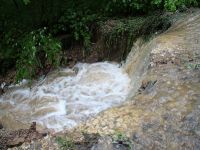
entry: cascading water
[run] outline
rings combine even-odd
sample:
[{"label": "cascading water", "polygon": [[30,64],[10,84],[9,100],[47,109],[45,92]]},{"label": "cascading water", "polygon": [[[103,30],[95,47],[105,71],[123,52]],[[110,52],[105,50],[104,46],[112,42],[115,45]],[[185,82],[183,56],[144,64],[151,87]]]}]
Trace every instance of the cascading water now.
[{"label": "cascading water", "polygon": [[[149,150],[160,149],[172,150],[179,149],[200,149],[200,69],[199,65],[200,61],[200,10],[197,10],[188,14],[181,16],[180,21],[175,19],[171,27],[165,32],[154,37],[145,43],[139,40],[135,43],[124,65],[126,71],[131,79],[131,89],[127,98],[128,102],[119,107],[110,109],[105,111],[93,119],[89,120],[84,124],[80,126],[77,130],[83,131],[87,133],[100,133],[101,135],[116,134],[116,130],[129,136],[132,141],[134,149],[151,149]],[[142,79],[142,86],[135,95],[135,91],[137,90],[138,84]]]},{"label": "cascading water", "polygon": [[119,104],[125,100],[129,90],[130,80],[127,74],[122,67],[118,64],[103,62],[102,63],[86,64],[78,64],[72,69],[64,69],[50,74],[42,81],[35,84],[30,88],[25,84],[10,86],[9,91],[4,94],[0,99],[0,119],[6,127],[15,128],[14,124],[29,124],[33,121],[35,121],[43,128],[54,129],[55,131],[59,131],[65,128],[73,127],[87,118],[92,116],[106,109]]},{"label": "cascading water", "polygon": [[[145,42],[141,39],[137,40],[122,67],[116,64],[106,62],[91,64],[78,64],[72,69],[65,69],[53,72],[47,76],[44,80],[34,84],[31,89],[24,83],[10,87],[8,92],[0,98],[0,119],[5,127],[12,128],[21,128],[25,124],[29,124],[33,121],[38,122],[41,126],[58,131],[67,128],[73,127],[90,117],[108,108],[118,105],[127,100],[122,106],[109,109],[97,116],[87,121],[76,128],[75,131],[83,131],[87,133],[113,134],[119,131],[131,137],[131,143],[134,149],[200,149],[200,72],[199,68],[200,60],[200,10],[195,11],[190,14],[183,15],[179,22],[175,20],[170,28],[162,34],[156,36]],[[142,82],[143,83],[138,93],[136,93]],[[46,142],[51,143],[50,139]],[[107,140],[105,145],[107,146]]]}]

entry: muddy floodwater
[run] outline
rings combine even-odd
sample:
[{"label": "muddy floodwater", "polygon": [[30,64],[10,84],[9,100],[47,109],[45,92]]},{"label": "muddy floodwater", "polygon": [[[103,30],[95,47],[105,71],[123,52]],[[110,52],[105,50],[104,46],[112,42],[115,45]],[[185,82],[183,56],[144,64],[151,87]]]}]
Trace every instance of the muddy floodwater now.
[{"label": "muddy floodwater", "polygon": [[[78,64],[73,70],[65,69],[58,72],[54,72],[41,81],[36,83],[31,90],[24,85],[10,87],[7,93],[0,98],[0,119],[5,126],[9,128],[12,122],[13,126],[17,124],[23,124],[21,126],[34,120],[38,122],[41,127],[57,130],[63,130],[70,126],[72,133],[80,132],[85,132],[90,134],[97,133],[103,136],[118,133],[122,133],[130,138],[132,149],[141,150],[145,149],[152,150],[160,149],[175,150],[200,150],[200,54],[200,11],[196,10],[173,22],[171,27],[162,34],[153,36],[149,41],[144,41],[141,37],[135,42],[126,60],[122,65],[105,62],[93,64]],[[47,138],[40,142],[41,147],[46,148],[59,149]],[[105,150],[110,150],[110,147]]]},{"label": "muddy floodwater", "polygon": [[20,84],[22,85],[16,85],[10,86],[8,91],[0,98],[0,119],[2,123],[6,128],[15,129],[28,125],[32,122],[36,121],[40,128],[45,128],[53,130],[56,132],[63,130],[65,128],[69,129],[84,121],[86,119],[110,107],[119,105],[121,102],[125,101],[127,95],[129,91],[130,83],[130,79],[124,69],[117,64],[105,62],[101,63],[87,64],[78,64],[72,69],[63,69],[51,73],[44,79],[36,83],[30,87],[27,86],[25,81]]},{"label": "muddy floodwater", "polygon": [[[84,130],[91,133],[112,134],[119,132],[125,133],[133,140],[133,149],[167,149],[171,150],[184,149],[196,150],[200,149],[200,70],[197,65],[200,64],[200,15],[199,11],[186,17],[182,20],[178,21],[167,31],[142,45],[140,40],[136,42],[125,63],[125,67],[131,79],[132,88],[126,102],[121,106],[110,109],[102,113],[97,117],[87,122],[76,130]],[[135,89],[140,81],[141,85],[139,90],[135,93]]]}]

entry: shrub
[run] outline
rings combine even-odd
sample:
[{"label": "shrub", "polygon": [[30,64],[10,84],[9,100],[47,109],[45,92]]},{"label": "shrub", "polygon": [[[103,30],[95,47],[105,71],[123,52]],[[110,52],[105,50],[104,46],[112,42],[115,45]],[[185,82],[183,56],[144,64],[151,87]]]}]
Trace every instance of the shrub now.
[{"label": "shrub", "polygon": [[168,11],[176,11],[177,9],[185,7],[198,6],[200,3],[198,0],[143,0],[145,1],[137,0],[110,0],[107,4],[105,8],[106,11],[111,13],[112,14],[118,14],[122,13],[127,14],[139,13],[143,12],[142,13],[150,12],[156,9],[164,10],[162,9],[164,9]]},{"label": "shrub", "polygon": [[132,150],[133,149],[132,142],[125,134],[120,132],[116,132],[112,137],[112,143],[115,144],[123,145],[127,147],[127,150]]},{"label": "shrub", "polygon": [[61,150],[75,150],[75,146],[74,142],[70,139],[66,139],[61,137],[57,137],[56,140],[56,141],[58,144]]},{"label": "shrub", "polygon": [[166,10],[173,11],[174,11],[179,8],[183,8],[193,6],[198,6],[198,1],[196,0],[165,0],[164,6]]},{"label": "shrub", "polygon": [[[97,15],[102,17],[125,15],[129,16],[139,14],[145,14],[151,12],[155,14],[153,10],[159,10],[176,11],[178,8],[183,10],[188,7],[195,6],[200,6],[200,0],[121,0],[95,0],[97,1],[89,0],[59,0],[55,1],[49,0],[42,0],[38,1],[32,0],[2,0],[0,7],[0,68],[1,66],[0,74],[5,72],[12,67],[16,65],[17,69],[17,79],[19,80],[23,78],[32,78],[37,72],[37,68],[41,69],[47,66],[57,66],[59,63],[59,55],[61,47],[61,44],[43,29],[38,29],[48,25],[49,32],[55,35],[62,34],[70,34],[75,38],[72,38],[76,41],[82,42],[86,49],[91,45],[91,31],[90,33],[91,24],[98,19]],[[132,40],[132,35],[130,36],[129,32],[132,27],[127,27],[123,30],[123,23],[121,27],[116,28],[117,36],[127,34],[130,42]]]},{"label": "shrub", "polygon": [[7,31],[2,33],[0,36],[0,65],[1,69],[0,70],[0,74],[1,74],[5,75],[8,70],[14,66],[15,66],[16,61],[18,52],[16,48],[16,40],[18,39],[18,35],[23,33],[21,31],[16,29],[17,28],[9,28],[11,29]]},{"label": "shrub", "polygon": [[82,41],[85,48],[88,48],[90,46],[91,38],[91,34],[89,28],[90,24],[95,20],[96,16],[95,14],[90,15],[88,11],[72,9],[68,9],[63,16],[59,19],[59,23],[62,25],[62,29],[67,30],[67,27],[69,27],[71,33],[76,41]]},{"label": "shrub", "polygon": [[17,41],[15,45],[19,50],[18,58],[16,63],[17,73],[17,81],[19,81],[22,79],[31,79],[35,76],[38,69],[42,69],[48,66],[55,67],[59,66],[60,60],[60,56],[61,46],[60,42],[55,39],[49,34],[45,34],[46,28],[43,29],[41,29],[34,31],[33,31],[21,37],[19,41]]}]

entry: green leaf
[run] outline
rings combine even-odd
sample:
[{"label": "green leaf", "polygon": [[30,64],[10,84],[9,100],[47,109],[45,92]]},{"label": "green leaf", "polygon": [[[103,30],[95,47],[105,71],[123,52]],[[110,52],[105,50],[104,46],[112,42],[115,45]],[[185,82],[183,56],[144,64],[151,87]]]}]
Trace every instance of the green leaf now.
[{"label": "green leaf", "polygon": [[32,1],[29,0],[23,0],[24,4],[27,5]]}]

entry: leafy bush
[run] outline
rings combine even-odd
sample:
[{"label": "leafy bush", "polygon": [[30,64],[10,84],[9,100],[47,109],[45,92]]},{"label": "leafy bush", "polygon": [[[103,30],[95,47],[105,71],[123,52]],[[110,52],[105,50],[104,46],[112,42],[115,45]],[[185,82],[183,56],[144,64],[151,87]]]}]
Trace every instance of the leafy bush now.
[{"label": "leafy bush", "polygon": [[174,11],[178,9],[179,8],[194,6],[198,6],[200,3],[198,0],[147,0],[143,1],[139,0],[110,0],[107,4],[105,8],[106,11],[111,13],[112,14],[119,14],[121,13],[128,14],[140,12],[146,13],[154,10],[157,9],[163,10],[164,9],[168,11]]},{"label": "leafy bush", "polygon": [[60,42],[53,38],[50,34],[46,34],[45,31],[47,29],[38,29],[40,30],[33,31],[21,37],[19,41],[17,41],[15,45],[19,49],[20,49],[18,56],[19,54],[19,56],[16,63],[17,73],[17,81],[19,81],[22,79],[31,79],[35,76],[38,69],[42,69],[46,67],[55,67],[59,65],[60,61],[60,56],[61,46]]},{"label": "leafy bush", "polygon": [[23,0],[24,4],[26,5],[30,3],[32,1],[28,0]]},{"label": "leafy bush", "polygon": [[136,10],[141,10],[144,6],[144,2],[139,0],[110,0],[105,8],[106,13],[107,12],[110,12],[111,14],[128,13],[126,14],[130,13],[138,11]]},{"label": "leafy bush", "polygon": [[176,9],[181,8],[193,6],[198,6],[198,2],[199,4],[198,0],[165,0],[164,6],[166,10],[175,11]]},{"label": "leafy bush", "polygon": [[133,149],[132,142],[126,135],[120,132],[116,132],[112,137],[112,140],[113,144],[121,144],[127,147],[128,150],[132,150]]},{"label": "leafy bush", "polygon": [[[0,73],[4,73],[11,67],[16,66],[18,70],[17,73],[17,79],[26,78],[32,78],[36,74],[38,70],[49,66],[57,66],[59,63],[59,55],[61,47],[59,41],[55,40],[52,36],[53,35],[63,34],[70,34],[75,38],[72,38],[76,41],[82,42],[86,49],[91,45],[91,33],[90,31],[92,23],[97,20],[98,16],[104,17],[111,16],[127,15],[127,16],[152,12],[155,10],[161,10],[174,11],[178,9],[184,9],[191,6],[200,6],[200,0],[121,0],[95,0],[97,1],[89,0],[58,0],[54,1],[50,0],[42,0],[38,1],[34,0],[2,0],[0,7],[0,66],[1,68]],[[132,27],[128,27],[124,28],[123,23],[120,27],[116,28],[117,34],[116,36],[127,34],[129,41],[132,41],[133,36],[128,33]],[[45,30],[39,29],[45,26],[48,27],[50,33],[54,33],[51,35]]]},{"label": "leafy bush", "polygon": [[21,31],[16,29],[17,28],[11,28],[9,31],[5,32],[3,32],[0,36],[0,41],[1,39],[0,46],[0,74],[4,74],[3,75],[11,68],[13,68],[13,65],[14,67],[16,62],[18,51],[15,47],[16,47],[16,42],[18,38],[18,35],[23,33]]},{"label": "leafy bush", "polygon": [[65,31],[69,28],[71,33],[76,41],[83,41],[83,45],[87,48],[90,46],[91,38],[91,33],[89,29],[90,24],[95,20],[96,16],[97,15],[92,14],[91,16],[89,13],[89,11],[85,10],[87,11],[72,9],[68,9],[65,13],[59,20],[60,28],[64,31]]},{"label": "leafy bush", "polygon": [[61,150],[75,150],[75,146],[74,142],[70,139],[65,139],[61,137],[57,137],[56,140],[56,141],[60,147]]},{"label": "leafy bush", "polygon": [[[105,47],[104,49],[107,49],[109,52],[109,57],[113,57],[110,55],[116,55],[120,60],[124,60],[130,51],[133,43],[138,37],[142,37],[146,40],[148,40],[155,32],[160,33],[164,31],[170,27],[171,23],[168,17],[157,12],[156,14],[143,16],[133,17],[111,20],[101,23],[101,29],[102,37]],[[119,53],[117,56],[117,52],[121,52],[120,51],[123,53]]]}]

